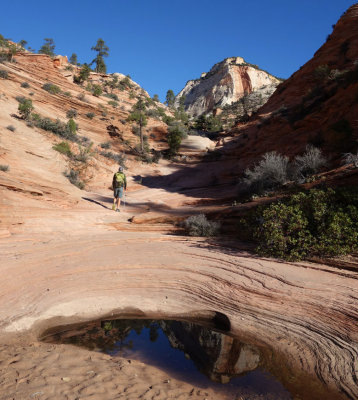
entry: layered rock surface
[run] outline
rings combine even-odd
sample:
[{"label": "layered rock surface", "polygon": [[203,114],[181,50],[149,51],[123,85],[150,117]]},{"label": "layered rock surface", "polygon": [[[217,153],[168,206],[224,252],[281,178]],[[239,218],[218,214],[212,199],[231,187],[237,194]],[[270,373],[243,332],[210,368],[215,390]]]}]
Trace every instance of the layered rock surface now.
[{"label": "layered rock surface", "polygon": [[[358,109],[357,95],[358,91],[358,5],[353,5],[341,17],[326,41],[313,57],[288,79],[280,85],[267,102],[247,124],[238,124],[230,133],[232,140],[227,137],[225,149],[228,156],[236,158],[238,162],[235,166],[236,170],[242,171],[249,165],[259,160],[264,153],[271,151],[276,151],[291,157],[304,152],[305,148],[308,143],[321,148],[330,160],[330,166],[337,166],[341,163],[343,153],[357,151],[358,129],[357,119]],[[352,176],[347,180],[340,179],[342,183],[358,183],[357,174],[352,170]]]},{"label": "layered rock surface", "polygon": [[199,79],[188,81],[185,86],[176,97],[176,105],[178,106],[183,95],[185,99],[184,103],[186,111],[192,116],[196,116],[209,113],[215,109],[220,108],[238,101],[242,97],[265,87],[269,90],[279,84],[280,80],[266,72],[251,64],[246,63],[244,59],[240,57],[230,57],[214,65],[208,73],[203,73]]}]

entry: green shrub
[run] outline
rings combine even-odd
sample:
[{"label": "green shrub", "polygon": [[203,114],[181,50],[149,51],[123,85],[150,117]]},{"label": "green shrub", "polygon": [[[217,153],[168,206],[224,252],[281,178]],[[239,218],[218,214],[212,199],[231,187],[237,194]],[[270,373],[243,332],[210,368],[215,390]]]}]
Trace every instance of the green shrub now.
[{"label": "green shrub", "polygon": [[8,125],[7,128],[9,130],[12,132],[13,132],[17,129],[12,125]]},{"label": "green shrub", "polygon": [[69,179],[69,180],[72,184],[76,186],[80,189],[84,189],[85,185],[84,182],[79,179],[79,175],[78,172],[72,169],[70,169],[70,171],[63,174]]},{"label": "green shrub", "polygon": [[22,88],[29,88],[30,86],[28,82],[22,82],[21,85]]},{"label": "green shrub", "polygon": [[57,94],[61,93],[61,89],[57,85],[50,83],[46,83],[42,86],[42,90],[43,89],[54,95]]},{"label": "green shrub", "polygon": [[169,147],[169,151],[172,156],[178,153],[183,138],[187,137],[187,131],[186,127],[179,122],[176,121],[172,121],[168,127],[168,131],[167,140]]},{"label": "green shrub", "polygon": [[97,84],[94,84],[92,88],[92,94],[97,97],[99,97],[102,93],[103,91],[101,86]]},{"label": "green shrub", "polygon": [[66,91],[67,92],[63,92],[63,95],[68,97],[72,97],[72,94],[70,92]]},{"label": "green shrub", "polygon": [[[47,118],[42,118],[36,114],[32,114],[32,119],[37,127],[44,130],[49,131],[59,136],[69,140],[75,141],[77,140],[76,135],[73,134],[68,125],[64,123],[59,120],[53,121],[51,119]],[[34,115],[36,116],[34,119]]]},{"label": "green shrub", "polygon": [[182,226],[185,230],[188,235],[193,236],[205,236],[203,237],[214,236],[219,233],[220,225],[218,222],[211,221],[207,220],[206,216],[203,213],[198,215],[190,216],[182,223]]},{"label": "green shrub", "polygon": [[8,165],[0,164],[0,171],[6,172],[9,171],[10,167]]},{"label": "green shrub", "polygon": [[66,117],[70,119],[75,118],[76,118],[78,114],[77,111],[78,110],[72,109],[68,110],[66,113]]},{"label": "green shrub", "polygon": [[112,93],[108,93],[104,94],[104,96],[116,101],[119,101],[119,99],[117,95]]},{"label": "green shrub", "polygon": [[113,108],[117,108],[118,106],[118,102],[113,100],[109,101],[108,100],[108,104],[112,106]]},{"label": "green shrub", "polygon": [[251,220],[249,224],[252,230],[251,237],[259,243],[258,250],[259,254],[290,260],[298,260],[316,256],[322,257],[342,255],[358,250],[358,191],[356,187],[352,189],[334,189],[323,190],[313,189],[307,192],[301,192],[281,201],[259,208],[255,214],[256,224]]},{"label": "green shrub", "polygon": [[73,157],[71,156],[73,155],[69,144],[70,143],[62,141],[64,142],[62,142],[57,144],[53,146],[53,149],[69,157]]},{"label": "green shrub", "polygon": [[101,151],[99,154],[109,159],[111,159],[117,162],[118,164],[123,166],[124,168],[125,166],[126,159],[125,155],[120,154],[116,154],[112,152],[108,151],[109,152]]},{"label": "green shrub", "polygon": [[27,99],[23,96],[16,96],[15,98],[20,104],[25,102],[26,100]]},{"label": "green shrub", "polygon": [[20,102],[20,104],[18,106],[18,110],[23,119],[28,119],[30,115],[34,108],[31,99],[24,99],[24,101]]},{"label": "green shrub", "polygon": [[88,112],[87,114],[86,112],[86,117],[90,119],[93,119],[95,116],[96,115],[92,112]]},{"label": "green shrub", "polygon": [[4,79],[8,79],[9,78],[8,73],[6,70],[0,70],[0,78]]},{"label": "green shrub", "polygon": [[111,143],[109,142],[103,142],[105,143],[101,143],[100,146],[100,147],[104,149],[108,149],[111,148]]},{"label": "green shrub", "polygon": [[74,137],[75,134],[76,136],[77,126],[75,122],[72,118],[70,118],[67,124],[69,130]]}]

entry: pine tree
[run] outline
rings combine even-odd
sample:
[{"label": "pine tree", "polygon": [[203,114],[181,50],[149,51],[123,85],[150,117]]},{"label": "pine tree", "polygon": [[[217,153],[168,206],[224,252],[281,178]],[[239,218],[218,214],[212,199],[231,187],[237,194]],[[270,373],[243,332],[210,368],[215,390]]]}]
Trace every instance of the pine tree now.
[{"label": "pine tree", "polygon": [[77,55],[76,53],[72,53],[71,58],[70,56],[69,62],[74,65],[77,65],[78,63]]},{"label": "pine tree", "polygon": [[174,106],[175,96],[173,90],[168,90],[166,96],[166,104],[169,106],[167,107],[172,107]]},{"label": "pine tree", "polygon": [[26,44],[27,46],[27,41],[22,39],[23,40],[20,40],[18,44],[23,48],[25,48]]},{"label": "pine tree", "polygon": [[104,40],[100,38],[97,41],[96,45],[91,48],[91,50],[98,52],[96,58],[91,62],[96,64],[96,66],[95,71],[99,73],[106,73],[106,65],[103,57],[108,57],[109,53],[109,48],[105,44]]},{"label": "pine tree", "polygon": [[134,106],[131,113],[128,118],[129,121],[134,121],[138,123],[139,129],[141,152],[144,153],[144,141],[142,128],[147,125],[146,104],[145,102],[141,97]]},{"label": "pine tree", "polygon": [[45,38],[44,40],[45,42],[38,52],[40,54],[46,54],[52,57],[56,54],[54,52],[55,46],[54,42],[52,38]]}]

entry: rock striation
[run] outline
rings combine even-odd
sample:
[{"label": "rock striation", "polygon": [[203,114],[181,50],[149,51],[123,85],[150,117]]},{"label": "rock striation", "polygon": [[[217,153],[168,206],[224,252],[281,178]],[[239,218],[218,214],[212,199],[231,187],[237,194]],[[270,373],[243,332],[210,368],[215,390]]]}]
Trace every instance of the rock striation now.
[{"label": "rock striation", "polygon": [[242,98],[242,97],[265,87],[269,88],[276,87],[280,82],[280,80],[267,72],[262,70],[257,66],[246,62],[242,57],[230,57],[214,65],[208,73],[203,73],[199,79],[189,80],[184,87],[176,97],[175,104],[179,106],[181,97],[185,98],[184,105],[187,112],[193,116],[197,116],[208,113],[214,110],[231,104]]},{"label": "rock striation", "polygon": [[[228,140],[227,153],[239,160],[239,165],[235,164],[234,169],[244,170],[250,164],[257,161],[265,152],[276,151],[291,157],[303,152],[308,142],[320,148],[336,166],[340,165],[342,158],[342,154],[357,151],[358,127],[357,122],[358,104],[357,100],[358,82],[358,7],[356,3],[346,11],[335,25],[333,31],[327,38],[326,42],[318,49],[313,58],[306,63],[287,80],[281,83],[265,105],[261,107],[253,118],[245,124],[238,124],[230,133],[234,140]],[[357,180],[356,175],[350,182],[356,184]]]}]

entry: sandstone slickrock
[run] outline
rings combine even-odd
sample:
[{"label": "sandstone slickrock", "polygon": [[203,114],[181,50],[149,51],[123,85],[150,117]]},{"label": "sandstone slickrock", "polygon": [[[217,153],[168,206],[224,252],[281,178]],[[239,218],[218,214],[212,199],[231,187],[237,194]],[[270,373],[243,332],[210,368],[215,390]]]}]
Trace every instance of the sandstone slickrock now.
[{"label": "sandstone slickrock", "polygon": [[[62,140],[48,132],[27,126],[23,121],[11,115],[17,113],[16,96],[32,96],[36,112],[47,117],[65,119],[67,109],[74,108],[78,111],[79,134],[88,137],[100,151],[99,144],[110,140],[114,150],[120,153],[126,141],[135,140],[130,128],[124,121],[136,99],[131,99],[128,90],[118,94],[122,108],[112,109],[106,99],[87,95],[88,103],[76,97],[86,90],[72,83],[70,70],[54,65],[50,57],[20,54],[16,64],[3,64],[11,79],[0,81],[0,160],[11,167],[7,172],[0,171],[0,400],[41,395],[43,399],[82,398],[166,399],[170,398],[217,399],[214,394],[174,379],[153,367],[62,345],[58,346],[38,343],[38,335],[48,328],[66,324],[127,315],[154,318],[175,318],[185,320],[212,320],[215,313],[220,312],[230,320],[231,334],[242,338],[252,346],[264,346],[273,348],[273,370],[294,394],[304,387],[311,399],[358,399],[357,379],[358,339],[358,272],[312,263],[288,263],[264,259],[215,241],[210,242],[172,235],[159,231],[151,222],[185,217],[189,213],[207,212],[211,206],[193,202],[199,198],[211,200],[231,193],[238,171],[266,151],[279,148],[284,152],[299,151],[307,144],[307,136],[300,134],[317,130],[317,123],[328,126],[339,118],[345,118],[356,128],[357,104],[353,102],[358,83],[340,88],[322,107],[323,116],[317,110],[295,124],[295,130],[283,118],[275,116],[264,130],[258,131],[258,119],[232,132],[239,137],[228,148],[229,159],[211,164],[182,166],[162,161],[157,165],[144,165],[132,158],[128,162],[129,187],[125,207],[120,214],[111,212],[112,193],[109,187],[116,163],[98,154],[88,163],[84,176],[88,180],[87,191],[80,191],[65,178],[63,173],[69,166],[69,160],[51,147]],[[260,112],[262,119],[287,100],[287,107],[299,104],[307,82],[313,82],[312,72],[320,65],[327,64],[333,69],[353,69],[358,47],[357,23],[358,6],[353,6],[338,23],[330,39],[310,62],[294,75]],[[156,139],[149,141],[159,148],[166,131],[163,123],[152,120],[149,125],[157,130]],[[40,88],[46,80],[61,87],[62,94],[53,95]],[[217,184],[221,173],[231,184],[219,193]],[[106,130],[109,125],[117,126],[121,136],[112,139]],[[142,220],[142,225],[129,224],[128,218]],[[107,108],[107,116],[99,115],[100,105]],[[92,121],[85,116],[88,111],[97,114]],[[16,127],[15,133],[5,129],[10,123]],[[32,89],[20,87],[25,80]],[[106,78],[96,74],[97,81]],[[210,181],[214,190],[207,189]]]},{"label": "sandstone slickrock", "polygon": [[[357,119],[358,109],[357,95],[358,91],[358,7],[357,3],[347,10],[335,25],[333,31],[319,50],[315,53],[314,57],[305,64],[287,80],[279,85],[277,89],[267,102],[248,123],[237,125],[230,133],[233,139],[226,138],[225,151],[229,157],[234,157],[239,161],[235,165],[236,170],[241,171],[257,160],[265,153],[271,151],[277,151],[291,157],[303,152],[308,142],[321,148],[325,154],[329,156],[331,164],[338,166],[342,158],[342,153],[353,152],[357,149],[358,131]],[[357,173],[344,183],[358,183]]]},{"label": "sandstone slickrock", "polygon": [[270,90],[278,85],[280,80],[254,65],[246,63],[244,59],[240,57],[230,57],[214,65],[208,73],[203,73],[199,79],[188,81],[185,86],[176,97],[175,104],[179,106],[181,97],[184,96],[184,100],[185,109],[190,115],[195,116],[208,113],[218,108],[222,108],[235,102],[244,96],[263,88]]}]

